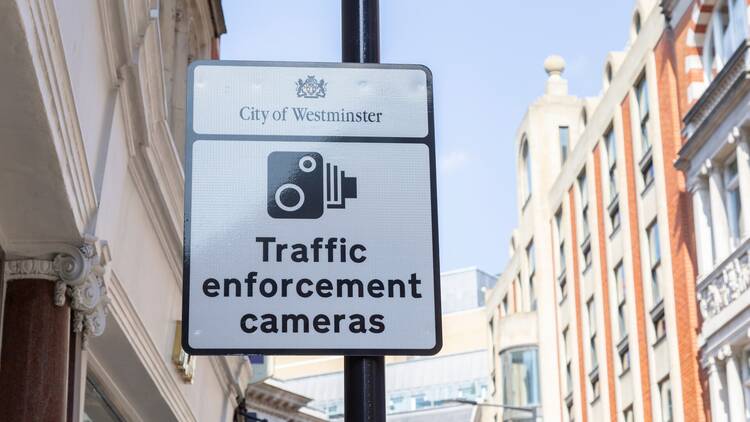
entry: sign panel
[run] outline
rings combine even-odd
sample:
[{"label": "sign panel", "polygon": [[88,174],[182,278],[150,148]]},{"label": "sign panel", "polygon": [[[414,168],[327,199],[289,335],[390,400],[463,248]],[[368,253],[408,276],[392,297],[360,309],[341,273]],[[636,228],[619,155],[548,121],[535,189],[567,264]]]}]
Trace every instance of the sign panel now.
[{"label": "sign panel", "polygon": [[184,349],[193,354],[263,353],[268,354],[435,354],[441,347],[440,306],[434,144],[430,72],[417,65],[225,62],[202,61],[191,64],[188,81],[183,329]]}]

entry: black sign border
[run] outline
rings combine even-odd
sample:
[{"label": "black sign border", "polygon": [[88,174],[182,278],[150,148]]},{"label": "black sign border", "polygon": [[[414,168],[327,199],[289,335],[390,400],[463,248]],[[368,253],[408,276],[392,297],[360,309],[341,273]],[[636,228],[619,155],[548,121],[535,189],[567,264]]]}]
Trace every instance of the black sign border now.
[{"label": "black sign border", "polygon": [[[244,355],[253,354],[276,355],[328,355],[363,356],[408,355],[426,356],[438,354],[442,347],[442,326],[437,201],[436,166],[432,73],[427,66],[414,64],[376,64],[304,62],[246,61],[222,60],[201,60],[192,62],[188,68],[187,77],[185,136],[185,156],[184,229],[182,303],[182,329],[181,336],[182,348],[191,355]],[[398,144],[407,143],[425,144],[429,150],[433,256],[435,323],[435,346],[428,349],[404,349],[332,348],[328,349],[312,348],[279,349],[271,348],[193,348],[188,344],[189,334],[190,270],[190,253],[192,177],[192,150],[194,142],[207,137],[217,141],[238,140],[246,141],[323,142],[392,143]],[[193,97],[194,73],[197,66],[283,67],[355,68],[394,69],[410,69],[423,71],[426,76],[427,89],[428,131],[427,136],[420,138],[366,137],[312,136],[266,135],[231,135],[199,134],[193,130]]]}]

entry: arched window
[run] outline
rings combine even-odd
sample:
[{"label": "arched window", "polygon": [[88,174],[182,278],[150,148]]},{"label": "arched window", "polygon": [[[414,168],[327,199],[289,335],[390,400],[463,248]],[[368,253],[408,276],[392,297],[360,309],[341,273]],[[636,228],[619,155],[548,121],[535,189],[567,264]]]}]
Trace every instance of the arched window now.
[{"label": "arched window", "polygon": [[636,35],[640,33],[641,27],[641,17],[639,12],[636,12],[633,19],[633,27]]},{"label": "arched window", "polygon": [[721,70],[745,38],[746,34],[745,25],[745,17],[746,9],[745,0],[719,0],[714,7],[708,26],[704,40],[702,60],[706,82],[710,83]]},{"label": "arched window", "polygon": [[522,196],[524,205],[531,195],[532,178],[532,174],[531,163],[529,157],[529,151],[528,140],[524,137],[522,141],[521,154],[521,164],[523,175],[522,184]]}]

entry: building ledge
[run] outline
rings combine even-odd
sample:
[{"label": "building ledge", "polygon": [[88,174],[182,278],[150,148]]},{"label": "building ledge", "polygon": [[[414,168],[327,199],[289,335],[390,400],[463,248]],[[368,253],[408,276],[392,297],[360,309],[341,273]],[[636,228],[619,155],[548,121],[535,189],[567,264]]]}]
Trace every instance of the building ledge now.
[{"label": "building ledge", "polygon": [[721,314],[750,289],[750,237],[748,237],[729,255],[721,262],[712,271],[697,282],[697,297],[704,324]]},{"label": "building ledge", "polygon": [[750,90],[750,83],[747,78],[750,73],[750,53],[748,41],[744,41],[737,49],[722,69],[708,86],[697,101],[691,107],[683,119],[683,124],[682,134],[686,141],[678,153],[678,158],[674,165],[681,169],[686,169],[691,158],[697,151],[705,138],[711,134],[713,127],[720,122],[714,117],[723,110],[732,108],[736,99],[740,97]]}]

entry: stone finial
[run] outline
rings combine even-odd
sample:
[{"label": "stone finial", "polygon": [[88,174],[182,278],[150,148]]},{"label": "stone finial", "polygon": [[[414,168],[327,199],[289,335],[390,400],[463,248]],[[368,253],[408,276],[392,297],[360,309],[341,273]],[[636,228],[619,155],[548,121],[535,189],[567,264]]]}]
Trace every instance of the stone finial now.
[{"label": "stone finial", "polygon": [[565,60],[561,56],[557,55],[550,55],[545,59],[544,64],[544,68],[547,74],[551,77],[557,76],[561,76],[565,68]]},{"label": "stone finial", "polygon": [[568,88],[567,81],[561,76],[565,68],[565,61],[560,55],[550,55],[544,62],[544,67],[549,77],[546,83],[545,93],[551,95],[564,96],[568,94]]}]

